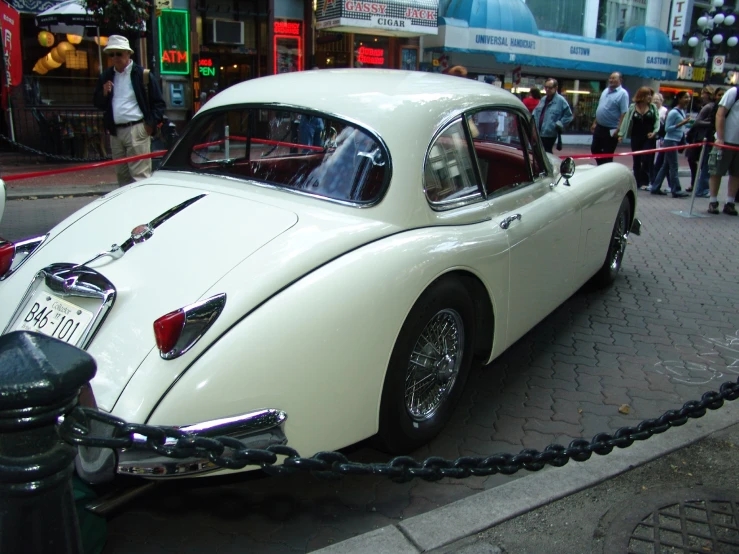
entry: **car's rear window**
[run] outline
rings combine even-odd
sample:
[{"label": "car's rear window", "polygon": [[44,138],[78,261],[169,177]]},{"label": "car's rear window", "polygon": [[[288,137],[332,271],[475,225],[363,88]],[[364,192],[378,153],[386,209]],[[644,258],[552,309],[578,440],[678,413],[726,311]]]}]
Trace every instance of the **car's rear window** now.
[{"label": "car's rear window", "polygon": [[380,199],[389,181],[389,156],[383,144],[369,132],[342,120],[323,114],[273,108],[248,106],[208,112],[203,117],[195,119],[161,169],[194,171],[210,174],[238,177],[336,200],[359,204],[372,204]]}]

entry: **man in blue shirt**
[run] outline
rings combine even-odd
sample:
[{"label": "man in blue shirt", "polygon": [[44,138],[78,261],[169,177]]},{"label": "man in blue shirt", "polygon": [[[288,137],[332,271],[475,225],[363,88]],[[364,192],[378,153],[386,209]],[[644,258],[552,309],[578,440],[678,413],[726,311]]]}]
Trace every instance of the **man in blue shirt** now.
[{"label": "man in blue shirt", "polygon": [[[610,154],[614,153],[618,144],[618,135],[617,131],[620,126],[622,120],[628,109],[629,99],[627,91],[621,86],[622,76],[619,72],[615,72],[610,75],[608,88],[604,90],[600,97],[595,120],[591,128],[593,135],[591,149],[592,154]],[[613,158],[598,158],[595,162],[599,165],[605,163],[612,162]]]},{"label": "man in blue shirt", "polygon": [[545,83],[545,98],[541,100],[533,111],[533,117],[540,135],[545,151],[551,153],[558,136],[564,129],[572,121],[573,117],[571,109],[565,98],[557,92],[558,82],[554,79],[548,79]]}]

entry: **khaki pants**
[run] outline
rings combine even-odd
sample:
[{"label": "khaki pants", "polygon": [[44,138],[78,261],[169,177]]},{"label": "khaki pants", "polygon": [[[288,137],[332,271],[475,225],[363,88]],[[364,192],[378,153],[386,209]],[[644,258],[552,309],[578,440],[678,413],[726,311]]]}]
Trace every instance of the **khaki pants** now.
[{"label": "khaki pants", "polygon": [[[116,129],[117,136],[110,135],[111,143],[112,158],[116,159],[150,153],[150,138],[146,131],[144,122],[128,127],[120,127]],[[117,164],[115,168],[119,187],[133,182],[147,178],[151,175],[151,159],[144,159],[132,162]]]}]

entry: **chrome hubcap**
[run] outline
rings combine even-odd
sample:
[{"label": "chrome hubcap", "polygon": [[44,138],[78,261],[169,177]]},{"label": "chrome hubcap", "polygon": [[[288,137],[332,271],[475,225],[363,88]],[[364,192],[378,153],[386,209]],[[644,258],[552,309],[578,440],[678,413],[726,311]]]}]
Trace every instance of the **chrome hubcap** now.
[{"label": "chrome hubcap", "polygon": [[434,315],[420,334],[412,351],[406,373],[405,386],[405,402],[408,412],[413,420],[422,421],[433,417],[453,388],[461,366],[464,344],[464,328],[461,316],[455,310],[445,309]]},{"label": "chrome hubcap", "polygon": [[618,271],[620,267],[628,240],[628,232],[627,227],[626,214],[623,212],[619,214],[618,223],[614,231],[612,238],[612,251],[610,265],[611,270]]}]

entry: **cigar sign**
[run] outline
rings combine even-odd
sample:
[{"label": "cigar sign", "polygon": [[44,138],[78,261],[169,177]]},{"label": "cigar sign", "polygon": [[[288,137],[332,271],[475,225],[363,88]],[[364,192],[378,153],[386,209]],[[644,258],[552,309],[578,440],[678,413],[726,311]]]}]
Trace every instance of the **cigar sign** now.
[{"label": "cigar sign", "polygon": [[366,33],[379,31],[383,34],[393,36],[415,36],[423,34],[437,34],[438,0],[393,1],[333,0],[319,0],[316,12],[317,28],[337,31]]}]

